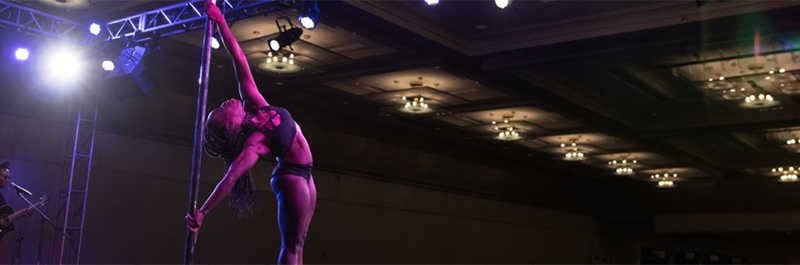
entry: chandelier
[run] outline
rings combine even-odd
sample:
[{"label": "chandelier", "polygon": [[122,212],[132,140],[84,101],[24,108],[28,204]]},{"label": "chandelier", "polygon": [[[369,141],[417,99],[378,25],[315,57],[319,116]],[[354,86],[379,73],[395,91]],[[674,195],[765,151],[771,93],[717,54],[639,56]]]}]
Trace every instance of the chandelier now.
[{"label": "chandelier", "polygon": [[784,182],[793,182],[798,180],[798,170],[800,170],[800,167],[794,168],[796,167],[789,167],[787,168],[779,167],[777,168],[773,168],[772,171],[774,173],[780,173],[781,175],[779,181]]},{"label": "chandelier", "polygon": [[[739,106],[746,108],[762,108],[775,106],[780,104],[780,102],[775,100],[771,94],[765,92],[763,88],[751,80],[747,82],[749,82],[757,91],[745,97],[745,101]],[[772,75],[773,75],[777,72],[780,73],[784,73],[785,69],[781,68],[777,70],[770,70],[768,75],[763,78],[770,81],[774,82]]]},{"label": "chandelier", "polygon": [[406,113],[415,114],[429,113],[433,111],[425,101],[425,99],[423,96],[419,96],[407,97],[403,96],[401,99],[405,102],[399,110]]},{"label": "chandelier", "polygon": [[615,165],[616,167],[614,174],[617,175],[630,175],[634,174],[634,170],[632,166],[632,164],[636,164],[638,162],[635,160],[629,161],[625,159],[620,160],[622,161],[614,160],[607,162],[611,165]]},{"label": "chandelier", "polygon": [[577,145],[574,140],[569,144],[562,143],[561,146],[563,148],[567,148],[567,152],[565,153],[564,160],[575,161],[583,160],[586,158],[584,153],[577,147]]},{"label": "chandelier", "polygon": [[662,174],[654,174],[650,176],[650,178],[658,181],[658,184],[657,184],[659,188],[669,188],[674,186],[674,180],[676,180],[678,175],[675,173],[669,174],[671,173],[666,172]]},{"label": "chandelier", "polygon": [[774,100],[771,94],[764,92],[757,95],[751,94],[745,98],[745,102],[741,104],[742,107],[751,108],[760,108],[769,107],[773,106],[778,105],[779,102]]},{"label": "chandelier", "polygon": [[521,137],[517,131],[516,132],[513,126],[509,126],[507,127],[495,127],[495,131],[499,131],[497,136],[496,138],[500,140],[504,140],[508,141],[513,140],[517,140],[521,138]]},{"label": "chandelier", "polygon": [[273,55],[273,53],[269,52],[267,56],[266,63],[283,63],[294,64],[294,54],[290,52],[288,56],[286,56],[282,53],[276,51],[277,55]]},{"label": "chandelier", "polygon": [[[494,129],[497,134],[495,138],[499,140],[509,141],[513,140],[517,140],[522,138],[517,129],[512,126],[509,125],[505,126],[495,126]],[[502,122],[504,125],[509,123],[514,116],[513,111],[512,114],[505,114],[501,117],[503,118]],[[493,120],[491,125],[498,125],[498,121]]]},{"label": "chandelier", "polygon": [[293,73],[298,72],[303,69],[294,63],[294,59],[295,55],[291,52],[288,53],[288,55],[281,51],[273,52],[272,51],[267,53],[267,57],[264,62],[258,65],[261,69],[266,71],[278,73]]}]

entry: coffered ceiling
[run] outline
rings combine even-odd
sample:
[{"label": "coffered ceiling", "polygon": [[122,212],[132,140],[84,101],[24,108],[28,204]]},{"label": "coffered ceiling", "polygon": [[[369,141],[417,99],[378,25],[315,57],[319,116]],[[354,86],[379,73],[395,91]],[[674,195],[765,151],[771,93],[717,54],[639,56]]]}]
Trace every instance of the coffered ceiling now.
[{"label": "coffered ceiling", "polygon": [[[395,137],[423,137],[524,164],[533,168],[545,168],[562,176],[599,184],[598,189],[612,188],[623,183],[619,195],[639,196],[641,190],[656,190],[655,174],[674,176],[676,193],[727,183],[731,179],[753,179],[740,185],[754,185],[760,181],[779,181],[780,175],[770,169],[800,165],[800,143],[788,144],[790,140],[800,141],[800,95],[797,22],[800,1],[712,1],[700,8],[692,1],[513,1],[511,7],[500,10],[490,1],[443,1],[432,7],[421,1],[320,1],[321,23],[316,30],[309,30],[283,54],[292,53],[297,68],[290,72],[266,66],[269,51],[266,40],[278,34],[275,22],[279,15],[296,18],[298,10],[289,10],[234,22],[232,28],[263,84],[262,90],[281,88],[276,92],[289,101],[302,102],[313,96],[325,105],[307,108],[336,112],[342,119],[366,119],[378,116],[384,122],[409,129],[399,130]],[[165,45],[168,51],[198,49],[201,33],[192,32],[174,36]],[[110,8],[99,2],[86,10],[135,13],[146,4]],[[406,104],[414,103],[415,98],[433,111],[404,111]],[[614,174],[624,160],[630,165],[634,174]],[[580,151],[584,159],[573,161],[564,159],[570,151]],[[440,137],[430,134],[430,127],[459,137]],[[76,14],[35,4],[56,13]],[[357,107],[369,111],[349,112],[344,110]],[[214,53],[220,58],[227,56],[222,49]],[[766,99],[750,103],[749,96]]]}]

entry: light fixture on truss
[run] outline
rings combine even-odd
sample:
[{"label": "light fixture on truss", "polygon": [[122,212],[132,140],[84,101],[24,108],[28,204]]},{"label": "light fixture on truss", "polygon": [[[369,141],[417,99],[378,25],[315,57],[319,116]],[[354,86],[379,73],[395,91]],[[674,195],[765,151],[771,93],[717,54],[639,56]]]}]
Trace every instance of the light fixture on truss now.
[{"label": "light fixture on truss", "polygon": [[[288,17],[282,16],[275,20],[276,25],[279,31],[278,36],[268,41],[269,47],[271,51],[276,52],[287,46],[292,50],[291,44],[298,40],[303,33],[302,29],[295,26]],[[287,30],[287,25],[281,25],[279,21],[285,20],[289,27]]]}]

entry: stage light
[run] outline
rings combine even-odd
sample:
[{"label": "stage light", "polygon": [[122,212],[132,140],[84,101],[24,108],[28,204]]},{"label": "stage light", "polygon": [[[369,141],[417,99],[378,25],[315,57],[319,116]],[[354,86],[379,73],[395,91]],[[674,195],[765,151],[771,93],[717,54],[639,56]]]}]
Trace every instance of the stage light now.
[{"label": "stage light", "polygon": [[102,63],[102,68],[106,71],[113,71],[115,66],[113,62],[109,60],[104,60]]},{"label": "stage light", "polygon": [[29,55],[29,51],[25,48],[18,48],[15,52],[15,58],[18,60],[24,61],[28,59]]},{"label": "stage light", "polygon": [[100,25],[96,23],[92,23],[89,28],[90,33],[94,35],[98,35],[100,33],[101,29]]},{"label": "stage light", "polygon": [[39,61],[40,67],[40,73],[43,79],[61,87],[64,85],[70,85],[79,78],[84,65],[77,51],[64,47],[51,50],[41,58],[43,61]]},{"label": "stage light", "polygon": [[505,9],[509,4],[511,0],[495,0],[495,2],[496,6],[502,9]]},{"label": "stage light", "polygon": [[439,3],[439,0],[425,0],[425,2],[429,5],[435,5]]},{"label": "stage light", "polygon": [[318,5],[316,1],[308,1],[305,10],[300,16],[299,19],[301,26],[305,28],[310,30],[315,28],[318,23],[319,13]]},{"label": "stage light", "polygon": [[293,27],[289,29],[281,32],[276,38],[269,40],[269,46],[272,51],[278,51],[282,48],[290,45],[294,42],[299,39],[303,32],[300,28]]},{"label": "stage light", "polygon": [[220,46],[220,44],[216,37],[212,37],[211,43],[211,47],[214,49],[218,49]]}]

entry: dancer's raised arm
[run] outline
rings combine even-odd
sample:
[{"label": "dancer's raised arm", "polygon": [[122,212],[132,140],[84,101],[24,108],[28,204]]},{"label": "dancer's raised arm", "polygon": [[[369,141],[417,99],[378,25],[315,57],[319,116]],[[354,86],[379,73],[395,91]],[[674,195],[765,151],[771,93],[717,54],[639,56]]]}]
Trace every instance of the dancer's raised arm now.
[{"label": "dancer's raised arm", "polygon": [[239,90],[240,98],[244,101],[245,108],[260,107],[269,105],[262,95],[260,94],[256,85],[246,57],[240,47],[235,37],[228,26],[223,15],[219,9],[211,0],[207,0],[205,6],[209,19],[217,23],[224,44],[232,58],[235,72],[239,85]]}]

